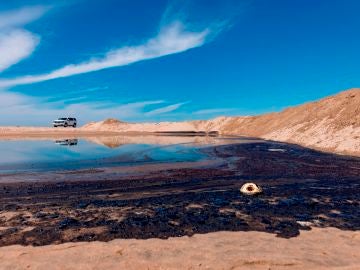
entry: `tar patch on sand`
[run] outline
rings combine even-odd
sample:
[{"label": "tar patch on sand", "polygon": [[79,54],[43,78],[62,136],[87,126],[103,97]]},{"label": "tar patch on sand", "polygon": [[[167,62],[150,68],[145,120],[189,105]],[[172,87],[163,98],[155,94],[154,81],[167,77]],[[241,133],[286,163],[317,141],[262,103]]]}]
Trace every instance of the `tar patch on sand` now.
[{"label": "tar patch on sand", "polygon": [[[44,245],[56,243],[100,240],[107,241],[117,238],[164,238],[220,231],[257,231],[273,233],[280,237],[291,238],[299,235],[300,230],[308,230],[312,227],[334,227],[344,230],[360,230],[360,159],[323,153],[292,145],[267,142],[208,147],[202,151],[213,157],[225,160],[225,165],[214,168],[201,168],[176,169],[152,172],[147,175],[121,175],[115,180],[103,180],[83,179],[77,182],[5,183],[0,184],[0,246],[17,244],[30,245]],[[240,193],[239,189],[244,183],[250,181],[259,184],[263,189],[263,193],[257,196],[246,196]],[[269,149],[282,149],[285,151],[269,151]]]}]

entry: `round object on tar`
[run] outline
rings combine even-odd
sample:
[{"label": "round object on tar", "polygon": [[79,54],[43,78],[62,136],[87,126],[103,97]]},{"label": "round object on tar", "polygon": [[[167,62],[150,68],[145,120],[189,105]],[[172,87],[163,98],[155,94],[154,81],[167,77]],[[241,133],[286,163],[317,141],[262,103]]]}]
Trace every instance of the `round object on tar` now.
[{"label": "round object on tar", "polygon": [[247,195],[253,195],[257,194],[262,193],[262,189],[257,184],[253,183],[246,183],[241,187],[240,192]]}]

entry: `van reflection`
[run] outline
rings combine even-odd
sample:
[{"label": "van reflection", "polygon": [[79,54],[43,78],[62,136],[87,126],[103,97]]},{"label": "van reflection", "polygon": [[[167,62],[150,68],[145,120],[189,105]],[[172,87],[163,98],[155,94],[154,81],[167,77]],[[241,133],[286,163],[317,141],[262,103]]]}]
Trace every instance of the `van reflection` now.
[{"label": "van reflection", "polygon": [[55,143],[56,144],[64,146],[74,146],[78,144],[78,139],[66,139],[62,140],[56,140]]}]

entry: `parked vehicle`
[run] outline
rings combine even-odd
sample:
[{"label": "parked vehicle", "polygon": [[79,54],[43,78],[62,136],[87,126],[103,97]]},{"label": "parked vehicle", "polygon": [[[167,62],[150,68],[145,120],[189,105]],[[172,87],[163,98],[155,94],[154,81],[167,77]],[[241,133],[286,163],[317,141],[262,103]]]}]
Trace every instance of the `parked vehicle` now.
[{"label": "parked vehicle", "polygon": [[74,129],[77,125],[77,119],[75,118],[58,118],[58,119],[53,121],[53,126],[56,127],[74,127]]}]

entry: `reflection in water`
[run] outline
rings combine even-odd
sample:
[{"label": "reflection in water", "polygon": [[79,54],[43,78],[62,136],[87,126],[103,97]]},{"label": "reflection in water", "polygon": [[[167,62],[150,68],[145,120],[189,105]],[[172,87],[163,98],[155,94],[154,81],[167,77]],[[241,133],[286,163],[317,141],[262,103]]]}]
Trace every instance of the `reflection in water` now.
[{"label": "reflection in water", "polygon": [[78,139],[66,139],[62,140],[55,140],[55,144],[61,145],[64,146],[74,146],[78,144]]},{"label": "reflection in water", "polygon": [[[160,135],[126,135],[122,136],[102,136],[84,137],[85,140],[93,143],[105,146],[111,148],[117,148],[123,145],[132,144],[164,145],[175,145],[186,144],[190,146],[196,146],[196,147],[212,145],[218,145],[235,143],[250,142],[248,141],[255,142],[254,138],[238,137],[228,137],[206,136],[190,136],[188,135],[184,136],[166,135],[168,136]],[[263,140],[255,140],[257,141],[261,141]]]},{"label": "reflection in water", "polygon": [[197,161],[204,158],[205,154],[200,152],[199,148],[210,145],[227,144],[232,143],[247,142],[251,139],[236,139],[207,136],[183,136],[173,135],[169,136],[153,135],[137,135],[135,136],[97,136],[78,138],[57,138],[54,142],[54,137],[50,138],[23,138],[20,140],[10,140],[0,141],[0,153],[6,153],[6,155],[0,155],[0,173],[4,173],[17,171],[62,170],[68,170],[92,168],[96,168],[108,166],[137,165],[143,163],[174,162],[180,162]]}]

